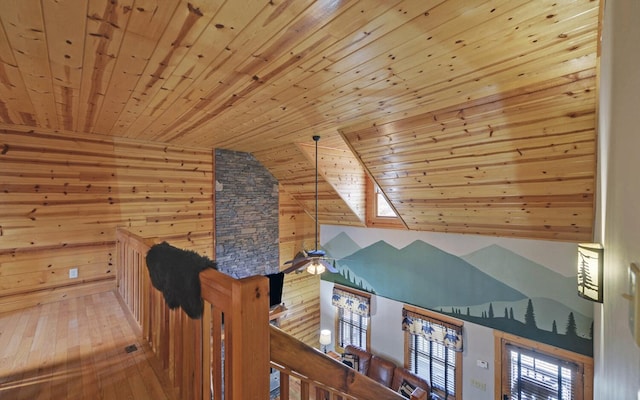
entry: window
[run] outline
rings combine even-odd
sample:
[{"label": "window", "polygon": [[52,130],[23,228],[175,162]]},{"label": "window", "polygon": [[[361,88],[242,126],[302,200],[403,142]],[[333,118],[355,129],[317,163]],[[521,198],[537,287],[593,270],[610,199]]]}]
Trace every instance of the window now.
[{"label": "window", "polygon": [[455,399],[461,399],[462,341],[462,324],[458,321],[423,310],[408,306],[403,309],[403,329],[405,333],[405,367],[429,382],[433,391],[444,398]]},{"label": "window", "polygon": [[432,387],[440,390],[443,394],[447,393],[452,396],[455,396],[455,391],[456,381],[455,377],[456,365],[456,356],[453,350],[445,348],[444,345],[424,339],[421,335],[410,335],[409,352],[410,356],[408,366],[411,371],[430,382]]},{"label": "window", "polygon": [[575,399],[574,387],[576,378],[577,368],[575,364],[568,363],[556,358],[547,357],[532,351],[511,345],[507,345],[509,361],[508,373],[509,387],[512,398],[520,399],[539,398],[561,400],[571,400]]},{"label": "window", "polygon": [[366,222],[369,227],[395,228],[404,229],[406,228],[403,221],[398,216],[395,211],[388,202],[386,197],[379,187],[369,178],[366,181]]},{"label": "window", "polygon": [[497,366],[501,374],[501,385],[495,389],[501,391],[501,398],[516,400],[543,399],[548,400],[580,400],[592,397],[592,361],[590,357],[583,356],[540,343],[518,337],[501,332],[496,334],[496,351],[500,353],[501,366]]},{"label": "window", "polygon": [[375,188],[376,199],[375,216],[378,217],[390,217],[394,218],[397,217],[395,212],[387,200],[384,194],[377,185]]},{"label": "window", "polygon": [[368,318],[343,308],[338,308],[338,319],[336,331],[337,333],[337,344],[340,348],[344,348],[350,344],[366,349],[368,348],[367,331],[368,333]]},{"label": "window", "polygon": [[370,341],[369,327],[370,311],[370,296],[368,293],[344,287],[335,286],[333,290],[332,304],[337,307],[336,316],[336,344],[338,348],[343,349],[350,344],[360,347],[368,350]]}]

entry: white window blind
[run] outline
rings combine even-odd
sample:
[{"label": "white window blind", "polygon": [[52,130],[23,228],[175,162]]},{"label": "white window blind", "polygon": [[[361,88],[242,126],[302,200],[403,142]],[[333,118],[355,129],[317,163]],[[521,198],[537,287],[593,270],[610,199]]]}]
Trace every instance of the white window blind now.
[{"label": "white window blind", "polygon": [[409,337],[409,369],[413,372],[430,382],[431,386],[444,394],[448,394],[451,398],[455,398],[456,374],[455,375],[456,361],[456,355],[454,351],[437,342],[426,340],[423,336],[410,334]]},{"label": "white window blind", "polygon": [[456,363],[461,361],[459,356],[463,349],[462,326],[441,320],[432,315],[403,308],[402,329],[406,332],[408,365],[409,369],[429,382],[433,392],[446,399],[456,399],[456,386],[461,383],[456,381],[456,368],[462,367]]},{"label": "white window blind", "polygon": [[548,400],[575,400],[576,375],[579,369],[576,364],[512,345],[507,345],[506,348],[509,353],[509,373],[510,399],[521,400],[543,399]]},{"label": "white window blind", "polygon": [[339,347],[343,348],[350,344],[366,349],[367,345],[367,335],[368,317],[363,316],[345,308],[338,308],[338,330],[337,335]]}]

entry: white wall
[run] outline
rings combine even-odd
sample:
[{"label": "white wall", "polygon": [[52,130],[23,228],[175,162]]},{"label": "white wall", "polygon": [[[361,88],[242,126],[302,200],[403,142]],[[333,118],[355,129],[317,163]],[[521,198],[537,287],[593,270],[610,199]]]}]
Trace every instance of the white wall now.
[{"label": "white wall", "polygon": [[640,262],[640,148],[640,0],[607,0],[605,6],[601,66],[600,105],[600,175],[601,179],[599,224],[604,228],[603,240],[605,247],[605,279],[604,305],[596,309],[594,352],[595,372],[594,399],[640,399],[640,350],[634,343],[627,321],[629,302],[620,296],[627,291],[628,279],[628,266],[630,262]]},{"label": "white wall", "polygon": [[[464,350],[463,355],[463,398],[477,400],[492,400],[494,391],[494,352],[493,329],[470,323],[465,321],[463,331]],[[404,361],[404,335],[401,328],[403,303],[377,296],[372,295],[371,322],[371,349],[373,353],[393,361],[398,365],[402,365]],[[335,308],[331,304],[333,282],[321,281],[320,295],[321,301],[321,329],[330,329],[335,335]],[[477,360],[488,362],[488,370],[477,366]],[[476,381],[477,385],[471,383]]]}]

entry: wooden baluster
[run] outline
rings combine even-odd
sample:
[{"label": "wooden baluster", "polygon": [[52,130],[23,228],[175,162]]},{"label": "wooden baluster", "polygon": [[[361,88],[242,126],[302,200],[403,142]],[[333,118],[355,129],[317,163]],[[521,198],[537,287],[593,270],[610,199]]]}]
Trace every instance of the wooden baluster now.
[{"label": "wooden baluster", "polygon": [[280,370],[280,400],[289,400],[290,388],[289,384],[290,382],[290,376],[284,372]]}]

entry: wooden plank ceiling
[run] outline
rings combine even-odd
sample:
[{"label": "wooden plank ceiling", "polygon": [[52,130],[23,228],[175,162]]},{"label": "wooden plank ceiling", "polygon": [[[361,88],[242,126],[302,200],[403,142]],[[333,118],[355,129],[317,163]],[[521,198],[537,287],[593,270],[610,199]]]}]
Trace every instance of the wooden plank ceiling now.
[{"label": "wooden plank ceiling", "polygon": [[362,178],[366,172],[379,184],[410,229],[578,241],[591,240],[593,230],[596,150],[597,74],[600,0],[359,0],[202,0],[180,1],[158,0],[0,0],[0,122],[45,130],[106,135],[199,148],[222,148],[253,153],[312,215],[314,159],[300,144],[313,145],[312,134],[322,135],[320,222],[363,225]]}]

